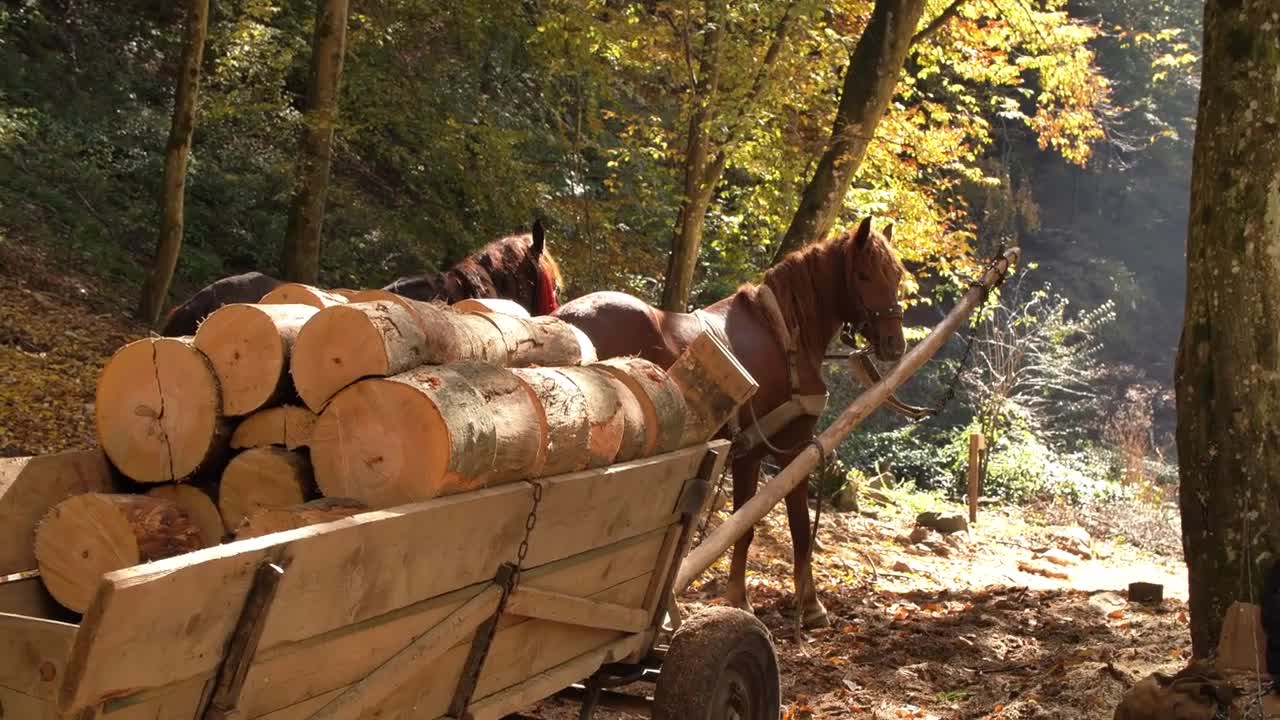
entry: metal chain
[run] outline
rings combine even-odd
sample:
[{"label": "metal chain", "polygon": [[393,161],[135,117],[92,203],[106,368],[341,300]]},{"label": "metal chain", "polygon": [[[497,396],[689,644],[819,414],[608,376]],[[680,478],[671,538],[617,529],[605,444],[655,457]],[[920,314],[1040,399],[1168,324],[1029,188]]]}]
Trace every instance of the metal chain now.
[{"label": "metal chain", "polygon": [[533,490],[533,503],[525,522],[525,535],[518,548],[516,565],[511,584],[513,587],[523,569],[524,562],[528,552],[530,536],[537,523],[537,512],[542,499],[544,486],[539,482],[531,482]]}]

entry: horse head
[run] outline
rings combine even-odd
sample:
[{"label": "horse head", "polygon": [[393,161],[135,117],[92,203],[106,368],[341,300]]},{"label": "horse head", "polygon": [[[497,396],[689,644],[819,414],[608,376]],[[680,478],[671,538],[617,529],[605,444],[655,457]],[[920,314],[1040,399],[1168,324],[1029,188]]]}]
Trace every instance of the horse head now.
[{"label": "horse head", "polygon": [[874,350],[878,358],[884,361],[895,361],[903,355],[906,345],[903,333],[903,310],[899,300],[900,284],[906,272],[892,245],[893,227],[891,223],[882,233],[871,229],[871,217],[867,217],[851,236],[846,235],[846,280],[850,302],[843,310],[843,318],[848,325],[844,338],[851,345],[855,335],[861,335]]}]

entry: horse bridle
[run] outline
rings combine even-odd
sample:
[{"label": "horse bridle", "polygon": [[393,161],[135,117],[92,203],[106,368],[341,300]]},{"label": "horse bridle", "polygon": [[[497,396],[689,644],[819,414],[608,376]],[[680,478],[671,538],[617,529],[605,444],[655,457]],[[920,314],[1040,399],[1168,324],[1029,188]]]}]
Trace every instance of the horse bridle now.
[{"label": "horse bridle", "polygon": [[895,300],[891,305],[875,310],[864,310],[863,317],[856,325],[851,322],[845,323],[839,337],[844,345],[855,351],[868,352],[874,348],[870,347],[859,349],[857,342],[857,334],[881,319],[890,318],[904,318],[904,310],[900,302]]}]

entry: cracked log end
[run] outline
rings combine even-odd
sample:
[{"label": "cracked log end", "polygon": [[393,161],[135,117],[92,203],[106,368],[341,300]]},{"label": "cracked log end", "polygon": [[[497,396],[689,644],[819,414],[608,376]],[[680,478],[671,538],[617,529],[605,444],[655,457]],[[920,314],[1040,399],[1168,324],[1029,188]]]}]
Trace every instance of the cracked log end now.
[{"label": "cracked log end", "polygon": [[129,344],[117,351],[107,363],[98,379],[95,401],[96,431],[99,443],[110,460],[123,474],[139,482],[158,483],[184,479],[213,464],[225,450],[229,435],[221,411],[221,390],[211,363],[194,345],[191,338],[146,338]]}]

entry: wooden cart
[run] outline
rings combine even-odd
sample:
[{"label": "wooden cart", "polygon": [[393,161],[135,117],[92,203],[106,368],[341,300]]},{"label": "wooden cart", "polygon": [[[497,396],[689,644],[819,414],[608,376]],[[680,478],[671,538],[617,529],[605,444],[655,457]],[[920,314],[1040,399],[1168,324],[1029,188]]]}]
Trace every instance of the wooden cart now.
[{"label": "wooden cart", "polygon": [[585,718],[610,686],[658,673],[652,708],[654,718],[777,718],[779,686],[776,657],[766,629],[748,613],[723,608],[686,620],[667,645],[664,628],[675,576],[709,486],[722,470],[729,445],[719,440],[663,455],[597,469],[484,489],[223,545],[106,574],[84,617],[67,617],[46,595],[39,578],[11,574],[34,566],[30,548],[31,528],[48,507],[71,493],[117,488],[106,461],[95,451],[6,461],[0,467],[0,575],[11,573],[0,586],[0,717],[4,720],[122,720],[410,718],[501,718],[578,683]]}]

